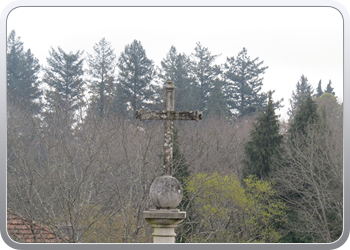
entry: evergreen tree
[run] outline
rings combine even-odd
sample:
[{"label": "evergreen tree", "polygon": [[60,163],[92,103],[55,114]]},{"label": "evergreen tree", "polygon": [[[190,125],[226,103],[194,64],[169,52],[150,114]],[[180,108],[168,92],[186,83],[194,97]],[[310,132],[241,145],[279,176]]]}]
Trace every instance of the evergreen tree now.
[{"label": "evergreen tree", "polygon": [[338,123],[335,121],[339,120],[343,120],[343,108],[342,104],[338,103],[337,99],[333,94],[329,93],[324,93],[319,97],[314,99],[314,100],[317,104],[319,108],[324,107],[326,111],[328,120],[332,122],[329,123],[332,124],[336,125]]},{"label": "evergreen tree", "polygon": [[[316,100],[323,104],[322,99],[327,99],[328,95],[333,96],[335,103],[332,104],[337,105],[334,96],[328,93],[325,93],[320,97],[313,99],[308,95],[306,99],[303,99],[296,114],[289,130],[289,137],[285,144],[286,152],[277,164],[279,169],[274,175],[279,190],[281,190],[279,196],[289,203],[290,209],[288,213],[288,223],[284,226],[288,233],[281,240],[281,242],[295,243],[296,242],[302,243],[319,242],[321,236],[316,233],[314,220],[331,232],[330,237],[337,239],[341,234],[342,225],[336,217],[334,202],[329,199],[337,199],[342,189],[338,181],[334,180],[337,177],[331,169],[337,168],[340,164],[338,165],[334,152],[335,145],[335,131],[327,119],[326,110],[325,105],[319,109]],[[330,197],[327,192],[332,193]]]},{"label": "evergreen tree", "polygon": [[329,80],[329,83],[328,83],[326,88],[324,92],[326,93],[330,93],[334,95],[335,97],[335,92],[333,92],[334,87],[333,89],[331,86],[332,83],[331,80]]},{"label": "evergreen tree", "polygon": [[296,87],[296,91],[295,93],[293,89],[292,96],[292,97],[290,100],[290,104],[291,106],[287,112],[291,119],[292,117],[293,119],[295,112],[296,112],[298,107],[301,103],[302,99],[304,99],[309,95],[311,95],[312,96],[314,91],[311,85],[308,81],[307,77],[306,77],[303,75],[302,75],[300,80],[297,82]]},{"label": "evergreen tree", "polygon": [[46,93],[47,106],[46,107],[47,111],[46,115],[48,119],[56,119],[47,122],[62,123],[60,124],[68,130],[75,121],[75,117],[84,104],[83,96],[85,83],[83,79],[84,72],[83,67],[83,63],[84,59],[82,57],[83,51],[78,51],[75,53],[70,52],[69,54],[63,51],[61,47],[58,47],[57,51],[53,48],[49,51],[50,57],[47,59],[48,67],[44,69],[45,73],[43,80],[50,88]]},{"label": "evergreen tree", "polygon": [[[176,87],[175,96],[175,110],[190,110],[194,106],[193,99],[190,95],[192,87],[191,85],[192,81],[190,74],[190,68],[191,62],[188,56],[184,54],[177,53],[176,48],[172,45],[165,58],[161,62],[161,67],[160,72],[157,76],[162,80],[162,84],[163,83],[168,80],[173,81]],[[160,93],[159,96],[163,96]]]},{"label": "evergreen tree", "polygon": [[88,54],[88,60],[87,60],[89,68],[88,72],[90,76],[90,82],[89,89],[92,94],[92,103],[91,107],[95,107],[92,109],[97,109],[98,114],[100,117],[104,117],[108,111],[109,107],[111,106],[112,96],[115,91],[115,61],[116,57],[110,43],[103,37],[99,42],[94,45],[94,54]]},{"label": "evergreen tree", "polygon": [[207,117],[209,115],[216,115],[220,117],[227,117],[228,115],[228,111],[226,101],[224,94],[222,90],[223,84],[218,78],[214,82],[214,87],[211,89],[210,94],[208,100],[206,104],[206,108],[203,114]]},{"label": "evergreen tree", "polygon": [[20,104],[28,110],[31,114],[35,115],[40,113],[40,107],[38,101],[37,101],[42,93],[39,87],[40,80],[39,82],[38,74],[40,70],[40,66],[38,61],[31,52],[31,50],[24,51],[23,43],[20,41],[20,37],[16,37],[16,32],[12,30],[7,40],[7,82],[8,102]]},{"label": "evergreen tree", "polygon": [[151,84],[155,73],[153,61],[147,58],[146,53],[140,41],[134,40],[130,45],[126,45],[124,50],[120,56],[117,65],[119,70],[119,74],[117,80],[117,91],[120,91],[116,104],[119,108],[123,108],[123,103],[127,103],[129,111],[131,112],[134,117],[135,111],[148,106],[148,104],[154,100],[155,87]]},{"label": "evergreen tree", "polygon": [[298,133],[306,134],[306,131],[309,124],[314,124],[319,121],[319,115],[317,111],[318,106],[317,106],[316,102],[312,99],[310,93],[305,100],[302,100],[298,110],[294,118],[290,127],[289,132],[292,136],[293,138],[293,134]]},{"label": "evergreen tree", "polygon": [[318,86],[316,90],[318,92],[313,96],[316,97],[320,97],[324,92],[322,90],[321,83],[321,79],[318,84]]},{"label": "evergreen tree", "polygon": [[265,73],[265,70],[269,67],[262,67],[263,61],[259,62],[259,57],[252,60],[250,58],[247,54],[247,51],[244,47],[243,49],[236,58],[233,57],[227,58],[225,65],[226,72],[224,74],[225,80],[225,84],[224,88],[228,106],[232,113],[236,113],[241,114],[244,108],[248,106],[253,105],[260,107],[264,107],[266,104],[267,97],[266,93],[261,93],[261,90],[263,78],[260,76]]},{"label": "evergreen tree", "polygon": [[189,166],[184,155],[180,150],[180,145],[178,133],[178,130],[175,126],[174,130],[173,139],[173,162],[174,172],[173,176],[183,185],[185,185],[186,181],[190,175]]},{"label": "evergreen tree", "polygon": [[262,111],[263,108],[255,105],[251,105],[244,107],[244,108],[239,116],[240,117],[250,116],[254,116],[258,114]]},{"label": "evergreen tree", "polygon": [[173,165],[175,170],[173,175],[181,184],[183,188],[183,198],[181,202],[178,207],[183,211],[186,211],[186,218],[184,222],[177,230],[176,241],[178,243],[185,243],[187,236],[191,234],[192,227],[186,222],[191,221],[193,216],[193,210],[191,206],[189,193],[186,187],[187,182],[190,176],[189,164],[188,164],[184,155],[180,150],[180,145],[178,133],[178,130],[175,126],[174,130],[173,141],[174,142],[173,147]]},{"label": "evergreen tree", "polygon": [[204,111],[205,109],[209,94],[213,86],[214,81],[221,72],[220,67],[216,65],[213,65],[214,62],[219,55],[212,55],[210,51],[209,51],[207,47],[203,47],[199,41],[195,49],[195,53],[191,53],[192,59],[192,65],[191,70],[194,77],[194,82],[191,94],[192,99],[194,99],[196,103],[192,109],[195,109]]},{"label": "evergreen tree", "polygon": [[279,123],[278,118],[274,111],[274,104],[272,100],[272,93],[270,90],[268,98],[268,104],[261,115],[257,118],[257,122],[253,126],[253,128],[250,134],[250,140],[246,143],[244,148],[247,159],[244,166],[243,175],[244,178],[250,175],[255,175],[261,179],[266,179],[269,175],[270,170],[271,172],[272,161],[272,157],[276,154],[280,147],[282,140],[283,136],[279,134]]}]

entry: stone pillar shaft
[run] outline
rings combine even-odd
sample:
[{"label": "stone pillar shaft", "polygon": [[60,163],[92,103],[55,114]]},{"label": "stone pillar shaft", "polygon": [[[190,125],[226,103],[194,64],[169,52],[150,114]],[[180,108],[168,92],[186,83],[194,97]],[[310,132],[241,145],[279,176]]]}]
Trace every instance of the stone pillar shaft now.
[{"label": "stone pillar shaft", "polygon": [[153,235],[152,233],[153,239],[153,243],[175,243],[175,239],[176,235],[174,229],[175,229],[177,225],[167,227],[163,225],[157,225],[153,224],[152,226],[154,230]]},{"label": "stone pillar shaft", "polygon": [[[172,169],[173,147],[173,128],[174,124],[172,120],[167,120],[165,121],[164,122],[164,169],[163,174],[166,175],[172,175]],[[164,104],[164,110],[166,111],[174,111],[174,107],[175,103],[174,97],[175,87],[174,87],[172,82],[168,82],[170,83],[165,85],[165,91],[163,100]],[[170,117],[170,113],[168,112],[168,117]]]}]

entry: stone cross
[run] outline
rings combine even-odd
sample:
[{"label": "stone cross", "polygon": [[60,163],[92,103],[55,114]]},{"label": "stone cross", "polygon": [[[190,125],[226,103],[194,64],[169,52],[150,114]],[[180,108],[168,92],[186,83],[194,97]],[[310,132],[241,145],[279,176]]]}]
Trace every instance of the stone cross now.
[{"label": "stone cross", "polygon": [[173,120],[196,120],[194,121],[202,120],[202,112],[196,111],[174,111],[174,97],[175,87],[172,81],[167,81],[164,85],[165,92],[163,97],[164,107],[164,111],[148,111],[142,110],[136,111],[136,119],[145,120],[163,120],[164,122],[164,175],[172,175],[172,169],[173,147],[173,130],[174,126],[173,124]]}]

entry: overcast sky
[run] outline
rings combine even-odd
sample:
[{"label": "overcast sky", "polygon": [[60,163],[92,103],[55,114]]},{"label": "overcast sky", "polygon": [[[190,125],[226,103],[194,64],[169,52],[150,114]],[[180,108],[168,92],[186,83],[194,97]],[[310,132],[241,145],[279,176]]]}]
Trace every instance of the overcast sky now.
[{"label": "overcast sky", "polygon": [[124,49],[125,45],[129,44],[135,39],[141,41],[148,57],[160,66],[160,62],[173,44],[179,53],[193,54],[197,41],[207,48],[214,54],[221,54],[216,63],[224,63],[227,57],[236,56],[245,46],[251,59],[258,57],[260,61],[264,61],[263,65],[269,67],[264,75],[263,91],[275,90],[274,100],[284,97],[285,108],[278,112],[284,117],[289,105],[288,100],[302,74],[306,76],[315,89],[320,79],[324,90],[330,79],[338,98],[343,101],[343,29],[342,16],[336,9],[329,7],[194,7],[146,7],[139,8],[115,7],[58,7],[21,7],[13,10],[8,16],[7,29],[9,33],[13,28],[24,44],[25,50],[30,48],[35,57],[39,58],[39,63],[45,66],[50,48],[62,47],[65,52],[83,50],[87,53],[92,53],[94,44],[104,37],[110,42],[118,57]]}]

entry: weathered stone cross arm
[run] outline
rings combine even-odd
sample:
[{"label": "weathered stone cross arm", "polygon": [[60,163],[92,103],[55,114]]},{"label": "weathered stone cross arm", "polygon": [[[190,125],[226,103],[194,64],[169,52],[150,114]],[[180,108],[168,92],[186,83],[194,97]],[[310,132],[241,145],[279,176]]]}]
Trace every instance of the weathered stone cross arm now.
[{"label": "weathered stone cross arm", "polygon": [[145,120],[163,120],[164,124],[164,174],[171,176],[172,172],[173,143],[173,120],[193,120],[197,121],[202,120],[202,112],[198,111],[174,111],[175,103],[175,94],[174,96],[175,87],[172,81],[167,81],[164,85],[164,90],[165,90],[163,98],[164,110],[162,111],[150,111],[142,110],[136,111],[136,119]]},{"label": "weathered stone cross arm", "polygon": [[197,121],[202,120],[202,112],[198,111],[151,111],[139,110],[141,111],[136,111],[136,119],[145,120],[174,120],[193,120]]}]

